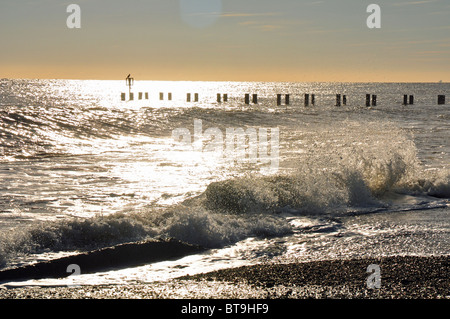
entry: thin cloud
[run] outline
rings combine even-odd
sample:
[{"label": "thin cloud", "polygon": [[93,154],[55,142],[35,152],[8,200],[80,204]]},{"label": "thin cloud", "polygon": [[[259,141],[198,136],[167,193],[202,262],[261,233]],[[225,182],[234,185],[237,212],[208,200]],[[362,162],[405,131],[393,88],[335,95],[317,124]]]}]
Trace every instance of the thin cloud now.
[{"label": "thin cloud", "polygon": [[324,3],[324,1],[315,1],[313,2],[305,3],[305,5],[310,5],[314,6],[315,5],[319,5]]},{"label": "thin cloud", "polygon": [[221,14],[221,17],[260,17],[275,16],[279,16],[282,14],[278,13],[251,13],[233,12],[226,12]]},{"label": "thin cloud", "polygon": [[254,13],[234,12],[191,12],[193,13],[189,13],[189,15],[194,16],[202,16],[206,15],[211,16],[218,16],[226,18],[257,17],[262,17],[279,16],[282,14],[280,13]]},{"label": "thin cloud", "polygon": [[[270,22],[263,18],[272,17],[279,17],[283,15],[277,12],[257,13],[233,12],[225,12],[221,14],[221,17],[228,18],[248,18],[248,20],[236,23],[240,26],[249,28],[265,32],[268,32],[280,29],[282,29],[284,24],[284,19],[280,21],[272,21]],[[279,20],[278,18],[274,20]]]},{"label": "thin cloud", "polygon": [[420,51],[415,53],[418,55],[425,55],[423,56],[430,55],[448,55],[449,53],[449,51],[445,50],[428,50],[426,51]]},{"label": "thin cloud", "polygon": [[258,21],[245,21],[243,22],[239,22],[238,24],[242,26],[248,26],[260,24],[259,23]]},{"label": "thin cloud", "polygon": [[261,25],[255,27],[261,31],[268,32],[283,28],[279,25],[274,25],[264,24],[266,25]]},{"label": "thin cloud", "polygon": [[238,25],[255,29],[266,32],[274,31],[275,30],[282,29],[283,27],[282,25],[276,24],[271,24],[263,23],[256,21],[246,21],[238,23]]},{"label": "thin cloud", "polygon": [[420,5],[424,4],[433,3],[438,1],[440,0],[424,0],[420,1],[412,1],[397,3],[391,5],[396,6],[405,6],[416,5]]}]

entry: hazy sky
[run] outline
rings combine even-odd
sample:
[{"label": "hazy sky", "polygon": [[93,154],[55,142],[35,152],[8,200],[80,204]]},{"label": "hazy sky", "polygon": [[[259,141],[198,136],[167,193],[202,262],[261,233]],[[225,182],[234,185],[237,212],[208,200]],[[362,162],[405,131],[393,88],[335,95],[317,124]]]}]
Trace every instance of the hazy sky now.
[{"label": "hazy sky", "polygon": [[[0,0],[0,77],[13,78],[123,79],[129,72],[138,80],[298,81],[426,82],[450,81],[450,0],[213,0],[70,0]],[[73,2],[81,7],[81,29],[69,29],[65,23],[69,15],[65,10]],[[381,29],[368,29],[366,21],[370,14],[365,11],[372,2],[381,6]]]}]

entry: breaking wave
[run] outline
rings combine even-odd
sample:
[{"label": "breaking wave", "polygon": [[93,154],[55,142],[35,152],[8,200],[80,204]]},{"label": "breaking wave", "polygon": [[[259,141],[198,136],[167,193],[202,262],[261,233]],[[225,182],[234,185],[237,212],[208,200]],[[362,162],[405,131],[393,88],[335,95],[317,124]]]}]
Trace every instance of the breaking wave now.
[{"label": "breaking wave", "polygon": [[212,212],[201,207],[185,207],[181,206],[163,212],[150,210],[137,213],[125,214],[115,214],[107,216],[100,216],[86,219],[78,218],[50,223],[42,223],[7,235],[1,234],[0,260],[4,266],[9,259],[19,255],[24,255],[49,251],[86,251],[114,245],[126,242],[133,242],[155,238],[160,239],[174,238],[187,243],[199,245],[206,248],[219,248],[249,237],[263,237],[278,236],[289,233],[291,229],[287,221],[276,216],[262,216],[258,214],[242,216]]},{"label": "breaking wave", "polygon": [[[413,139],[393,125],[362,121],[348,121],[337,125],[330,120],[328,124],[310,128],[296,138],[302,137],[302,152],[290,159],[292,168],[271,176],[264,176],[253,173],[210,183],[199,197],[169,208],[160,209],[150,208],[137,212],[84,218],[68,218],[54,222],[36,223],[32,226],[0,234],[0,266],[8,265],[15,257],[43,252],[74,251],[85,251],[119,244],[159,238],[163,239],[172,238],[188,243],[210,248],[224,247],[250,237],[284,236],[295,231],[285,215],[318,216],[340,216],[350,213],[367,213],[390,209],[391,204],[385,197],[391,193],[426,196],[444,199],[450,198],[450,171],[426,171],[421,165]],[[60,109],[54,108],[51,113],[38,107],[23,109],[11,107],[0,112],[0,156],[37,156],[65,154],[63,137],[70,139],[83,139],[87,149],[93,148],[86,140],[91,138],[108,139],[118,135],[142,133],[169,136],[170,129],[192,122],[192,116],[205,116],[204,110],[192,110],[175,114],[162,110],[158,117],[152,112],[136,113],[99,108],[84,113],[82,109],[64,107]],[[220,115],[223,126],[238,124],[243,119],[224,113],[210,112],[211,124]],[[273,120],[269,112],[262,119],[268,122]],[[283,135],[281,141],[296,143]],[[168,123],[168,117],[173,120],[169,127],[162,125]]]},{"label": "breaking wave", "polygon": [[[391,193],[450,198],[450,171],[427,172],[423,170],[417,160],[413,144],[403,144],[410,146],[401,148],[397,153],[391,149],[373,156],[352,156],[345,159],[340,155],[336,157],[340,160],[327,168],[316,158],[308,164],[303,160],[297,170],[289,173],[272,176],[249,175],[211,183],[200,196],[170,208],[158,209],[149,208],[139,212],[108,215],[89,218],[73,218],[50,223],[37,224],[31,227],[0,235],[0,262],[4,267],[12,257],[48,251],[75,251],[90,250],[128,242],[135,242],[148,239],[163,239],[174,238],[183,242],[209,248],[217,248],[232,244],[249,237],[265,238],[290,234],[294,231],[285,215],[318,216],[340,216],[350,213],[367,213],[390,209],[390,202],[385,200],[386,195]],[[326,162],[330,163],[331,159],[327,157]]]}]

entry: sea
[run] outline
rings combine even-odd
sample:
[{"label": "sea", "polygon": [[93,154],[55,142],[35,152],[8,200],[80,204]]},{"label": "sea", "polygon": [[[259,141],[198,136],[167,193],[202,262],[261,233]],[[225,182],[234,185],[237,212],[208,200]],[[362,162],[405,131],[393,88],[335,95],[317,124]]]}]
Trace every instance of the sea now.
[{"label": "sea", "polygon": [[[323,83],[136,81],[128,88],[126,81],[0,79],[0,271],[35,264],[124,244],[171,240],[201,247],[201,251],[180,257],[127,267],[114,267],[92,273],[83,273],[83,265],[79,265],[77,274],[68,268],[66,277],[4,282],[4,286],[112,285],[149,283],[226,268],[265,263],[286,263],[322,260],[393,256],[426,256],[449,255],[450,249],[450,83]],[[438,105],[438,95],[448,95],[446,104]],[[365,104],[369,93],[370,105]]]}]

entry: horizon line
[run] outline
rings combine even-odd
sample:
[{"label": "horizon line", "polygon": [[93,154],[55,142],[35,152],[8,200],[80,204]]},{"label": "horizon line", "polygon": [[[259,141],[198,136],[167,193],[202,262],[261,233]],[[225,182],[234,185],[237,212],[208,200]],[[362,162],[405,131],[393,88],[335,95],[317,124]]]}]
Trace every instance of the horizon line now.
[{"label": "horizon line", "polygon": [[[270,81],[264,80],[259,81],[257,80],[165,80],[151,79],[153,80],[145,79],[136,79],[135,77],[135,81],[150,82],[232,82],[241,83],[245,82],[262,83],[365,83],[363,84],[372,83],[385,83],[398,84],[405,83],[412,84],[416,83],[431,84],[450,84],[450,81],[444,81],[440,80],[436,81],[374,81],[307,81],[286,81],[274,80]],[[79,81],[123,81],[126,77],[122,79],[106,79],[84,78],[48,78],[18,77],[7,77],[3,78],[0,78],[0,80],[56,80]]]}]

